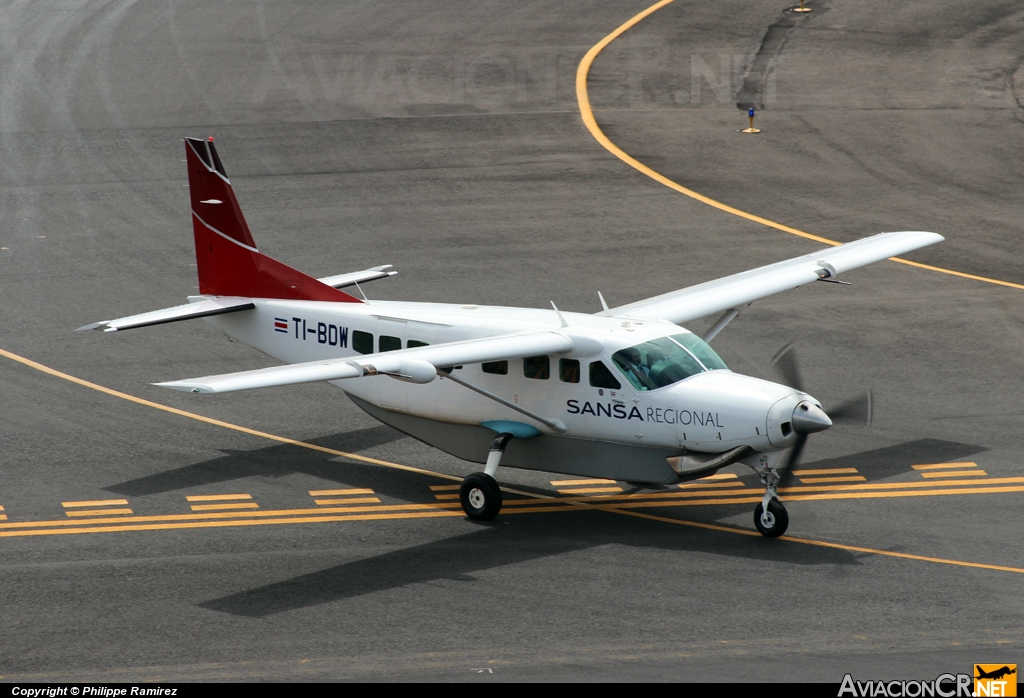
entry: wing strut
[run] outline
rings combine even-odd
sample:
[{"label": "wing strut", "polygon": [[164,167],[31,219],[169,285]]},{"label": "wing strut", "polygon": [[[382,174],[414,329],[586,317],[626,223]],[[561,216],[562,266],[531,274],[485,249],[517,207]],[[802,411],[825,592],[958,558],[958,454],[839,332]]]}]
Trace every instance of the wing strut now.
[{"label": "wing strut", "polygon": [[717,336],[731,321],[737,317],[742,310],[749,306],[749,303],[741,308],[733,308],[726,310],[712,326],[707,331],[702,338],[706,342],[710,343],[713,338]]},{"label": "wing strut", "polygon": [[561,434],[566,434],[568,430],[564,424],[559,420],[554,420],[548,419],[521,407],[462,379],[454,376],[451,372],[438,370],[439,377],[450,379],[460,385],[494,401],[529,417],[539,422]]}]

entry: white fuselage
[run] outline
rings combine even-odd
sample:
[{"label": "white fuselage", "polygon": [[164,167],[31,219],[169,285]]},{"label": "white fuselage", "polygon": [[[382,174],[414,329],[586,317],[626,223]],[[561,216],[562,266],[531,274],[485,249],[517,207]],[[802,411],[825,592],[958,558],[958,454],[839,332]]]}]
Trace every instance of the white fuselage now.
[{"label": "white fuselage", "polygon": [[[565,424],[567,437],[692,452],[721,453],[745,444],[757,452],[778,451],[793,445],[795,436],[784,423],[797,403],[810,397],[785,386],[723,370],[707,371],[655,390],[635,389],[611,360],[613,352],[648,341],[686,331],[667,321],[646,321],[539,309],[383,301],[364,304],[254,299],[255,310],[207,318],[209,322],[233,338],[288,364],[353,356],[409,346],[409,341],[436,344],[527,331],[548,330],[593,340],[575,343],[588,349],[551,357],[548,378],[526,377],[523,359],[508,361],[506,375],[484,372],[481,364],[457,366],[452,374],[535,414]],[[497,419],[528,423],[547,435],[557,435],[550,427],[447,379],[418,385],[382,375],[331,381],[351,395],[382,409],[452,424],[476,425]],[[601,361],[621,385],[618,389],[591,386],[589,364]],[[562,359],[579,361],[578,382],[572,382],[572,370],[563,376],[559,363]]]}]

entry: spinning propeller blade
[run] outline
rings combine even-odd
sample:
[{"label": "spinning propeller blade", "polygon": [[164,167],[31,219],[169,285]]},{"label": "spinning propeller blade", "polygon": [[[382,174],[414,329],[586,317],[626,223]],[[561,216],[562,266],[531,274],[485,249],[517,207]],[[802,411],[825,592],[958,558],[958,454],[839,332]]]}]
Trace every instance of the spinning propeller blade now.
[{"label": "spinning propeller blade", "polygon": [[[873,394],[870,389],[863,394],[846,401],[827,411],[827,418],[835,422],[870,425],[872,420]],[[774,356],[771,361],[772,366],[777,370],[786,385],[806,393],[794,346],[791,341],[783,346]],[[816,428],[815,422],[821,418],[810,414],[809,423],[803,428],[798,428],[798,413],[794,413],[794,428],[797,433],[797,439],[791,449],[781,476],[779,486],[785,486],[792,478],[792,471],[798,464],[810,434],[822,429]]]},{"label": "spinning propeller blade", "polygon": [[799,370],[793,343],[791,342],[783,346],[774,356],[771,361],[771,365],[780,373],[783,378],[785,384],[797,390],[804,392],[802,377]]},{"label": "spinning propeller blade", "polygon": [[841,422],[853,424],[862,424],[870,426],[872,422],[873,393],[870,389],[863,394],[842,403],[827,412],[834,422]]}]

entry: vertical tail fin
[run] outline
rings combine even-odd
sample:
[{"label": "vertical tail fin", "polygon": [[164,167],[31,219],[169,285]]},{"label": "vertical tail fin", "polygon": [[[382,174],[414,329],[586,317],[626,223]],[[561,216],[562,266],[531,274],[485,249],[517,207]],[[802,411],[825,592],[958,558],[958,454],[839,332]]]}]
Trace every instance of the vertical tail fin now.
[{"label": "vertical tail fin", "polygon": [[214,295],[362,303],[362,301],[287,266],[259,252],[243,216],[212,140],[185,138],[191,205],[200,290],[201,294]]}]

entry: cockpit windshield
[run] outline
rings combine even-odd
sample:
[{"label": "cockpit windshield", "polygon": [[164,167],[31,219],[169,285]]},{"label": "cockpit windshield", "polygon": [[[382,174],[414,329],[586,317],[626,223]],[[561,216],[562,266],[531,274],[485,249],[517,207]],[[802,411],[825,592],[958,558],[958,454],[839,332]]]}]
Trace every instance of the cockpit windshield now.
[{"label": "cockpit windshield", "polygon": [[612,357],[614,364],[637,390],[645,391],[654,390],[675,383],[698,373],[710,370],[727,369],[726,365],[708,344],[691,332],[678,335],[659,338],[615,352]]},{"label": "cockpit windshield", "polygon": [[709,346],[709,344],[695,334],[687,332],[685,333],[671,336],[671,339],[683,346],[690,352],[709,370],[728,369],[728,367],[718,354]]}]

